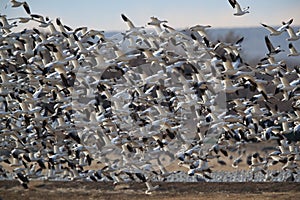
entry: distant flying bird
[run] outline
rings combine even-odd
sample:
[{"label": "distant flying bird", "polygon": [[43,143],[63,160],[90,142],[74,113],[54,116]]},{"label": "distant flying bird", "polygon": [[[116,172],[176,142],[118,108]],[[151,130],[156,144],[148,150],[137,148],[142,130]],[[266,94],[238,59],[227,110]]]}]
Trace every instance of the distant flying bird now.
[{"label": "distant flying bird", "polygon": [[300,52],[297,51],[295,47],[294,47],[292,43],[288,43],[290,44],[288,45],[290,53],[289,52],[288,56],[299,56],[300,54]]},{"label": "distant flying bird", "polygon": [[274,28],[265,24],[261,23],[262,26],[266,28],[266,29],[270,31],[270,35],[273,36],[279,35],[285,31],[286,30],[281,28],[283,27],[277,28],[279,29],[274,29]]},{"label": "distant flying bird", "polygon": [[278,46],[275,48],[268,37],[269,36],[265,36],[265,42],[267,47],[269,51],[270,52],[266,55],[274,55],[279,53],[285,50],[280,49],[280,46]]},{"label": "distant flying bird", "polygon": [[121,14],[121,16],[124,22],[126,22],[127,26],[128,24],[129,29],[135,28],[135,27],[131,20],[123,14]]},{"label": "distant flying bird", "polygon": [[276,29],[275,28],[270,26],[263,23],[260,24],[267,29],[270,33],[271,36],[276,36],[281,34],[285,31],[286,31],[288,27],[293,21],[293,19],[291,19],[287,22],[282,22],[283,25]]},{"label": "distant flying bird", "polygon": [[146,189],[145,194],[152,194],[152,191],[157,190],[155,189],[159,188],[159,185],[153,186],[152,185],[150,182],[151,181],[146,181],[145,183],[147,187],[147,191]]},{"label": "distant flying bird", "polygon": [[228,0],[231,5],[235,10],[235,13],[233,15],[237,16],[241,16],[247,13],[249,13],[249,11],[248,11],[250,7],[249,6],[245,8],[242,9],[239,3],[235,0]]},{"label": "distant flying bird", "polygon": [[23,6],[23,7],[26,12],[26,13],[30,15],[31,13],[29,6],[26,1],[22,2],[21,2],[14,0],[10,0],[10,1],[12,5],[12,7],[18,7]]},{"label": "distant flying bird", "polygon": [[169,23],[168,22],[167,20],[161,20],[156,17],[152,16],[151,18],[150,16],[151,21],[147,23],[147,25],[154,26],[155,29],[157,33],[161,33],[162,31],[161,24],[165,23]]},{"label": "distant flying bird", "polygon": [[206,39],[208,38],[206,30],[207,28],[211,28],[211,25],[196,25],[190,28],[191,31],[195,31],[199,33],[201,36],[206,38]]},{"label": "distant flying bird", "polygon": [[289,36],[290,37],[286,39],[289,41],[295,41],[299,39],[300,37],[300,33],[299,32],[296,34],[293,28],[289,26],[286,28],[286,30]]}]

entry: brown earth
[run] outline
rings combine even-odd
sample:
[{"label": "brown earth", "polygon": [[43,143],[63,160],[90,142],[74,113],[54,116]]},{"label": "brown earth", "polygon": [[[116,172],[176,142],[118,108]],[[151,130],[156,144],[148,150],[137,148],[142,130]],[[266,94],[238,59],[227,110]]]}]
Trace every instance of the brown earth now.
[{"label": "brown earth", "polygon": [[133,200],[142,199],[173,199],[177,200],[184,199],[213,199],[217,200],[232,199],[287,199],[300,199],[300,183],[289,183],[285,182],[267,183],[257,183],[253,182],[241,183],[207,183],[203,182],[199,183],[160,183],[160,188],[155,191],[150,195],[144,194],[145,189],[145,185],[141,183],[120,184],[115,187],[112,183],[100,183],[77,181],[70,182],[42,181],[32,181],[29,186],[29,189],[23,189],[17,181],[0,181],[0,199],[5,200],[14,199],[12,200],[25,199],[39,200],[43,199],[48,200],[55,199],[55,200],[64,199],[92,199],[112,199],[116,200],[129,199]]}]

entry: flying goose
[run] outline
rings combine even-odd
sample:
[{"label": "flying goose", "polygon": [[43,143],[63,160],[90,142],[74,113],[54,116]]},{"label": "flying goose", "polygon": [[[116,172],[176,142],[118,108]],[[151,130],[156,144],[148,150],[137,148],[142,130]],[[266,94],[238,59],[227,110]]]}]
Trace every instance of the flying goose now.
[{"label": "flying goose", "polygon": [[51,21],[48,17],[44,17],[44,16],[36,14],[32,14],[29,16],[33,19],[31,20],[38,22],[39,24],[40,22],[39,27],[43,27],[44,28],[48,26]]},{"label": "flying goose", "polygon": [[263,23],[260,24],[267,29],[270,33],[271,36],[277,36],[281,34],[286,30],[286,26],[282,26],[277,29],[274,28],[270,26]]},{"label": "flying goose", "polygon": [[234,68],[233,63],[230,59],[224,56],[220,57],[222,58],[222,62],[224,69],[223,73],[226,75],[233,75],[237,73],[238,71],[238,70]]},{"label": "flying goose", "polygon": [[148,179],[145,183],[147,187],[147,191],[146,189],[145,194],[152,194],[152,192],[158,188],[159,188],[159,185],[155,185],[154,187]]},{"label": "flying goose", "polygon": [[61,18],[56,18],[56,23],[59,27],[59,28],[62,33],[66,33],[67,31],[66,30],[72,31],[70,30],[73,30],[69,27],[65,25],[63,25],[60,19]]},{"label": "flying goose", "polygon": [[214,51],[218,51],[219,47],[220,49],[224,49],[227,53],[228,54],[232,57],[234,56],[238,57],[239,53],[239,52],[241,49],[241,43],[243,42],[244,38],[245,37],[241,37],[241,38],[237,40],[234,44],[221,42],[219,40],[218,42],[214,47]]},{"label": "flying goose", "polygon": [[291,19],[287,22],[282,22],[283,25],[276,29],[275,28],[270,26],[263,23],[260,24],[267,29],[270,33],[271,36],[277,36],[281,34],[285,31],[286,31],[289,26],[293,21],[293,18]]},{"label": "flying goose", "polygon": [[297,172],[296,171],[298,167],[298,165],[296,161],[295,160],[295,156],[293,155],[288,155],[288,160],[287,162],[282,168],[284,171],[289,170],[293,172]]},{"label": "flying goose", "polygon": [[266,175],[265,167],[266,163],[266,161],[262,158],[258,152],[253,153],[252,155],[248,156],[247,161],[247,162],[249,166],[249,168],[251,168],[252,175],[252,179],[254,179],[256,173],[261,172],[265,175]]},{"label": "flying goose", "polygon": [[295,87],[290,85],[290,83],[286,76],[279,71],[278,72],[278,76],[280,80],[281,84],[276,87],[280,87],[282,90],[286,91],[290,91],[294,89]]},{"label": "flying goose", "polygon": [[239,84],[235,85],[233,84],[231,79],[230,79],[227,77],[226,76],[224,80],[222,80],[222,84],[223,82],[225,92],[229,94],[232,93],[237,93],[238,95],[238,90],[243,89],[244,87],[237,85]]},{"label": "flying goose", "polygon": [[207,28],[211,28],[211,25],[196,25],[190,28],[191,31],[195,31],[199,33],[201,36],[206,38],[207,40],[208,36],[206,30]]},{"label": "flying goose", "polygon": [[161,24],[163,23],[167,23],[169,21],[165,20],[161,20],[156,17],[152,16],[150,19],[152,20],[146,24],[149,25],[155,26],[154,27],[156,31],[158,35],[159,34],[162,32]]},{"label": "flying goose", "polygon": [[289,38],[286,39],[289,41],[295,41],[299,39],[300,37],[300,33],[298,33],[296,34],[294,30],[291,26],[287,26],[286,31],[288,32]]},{"label": "flying goose", "polygon": [[11,20],[18,20],[18,23],[26,23],[30,21],[30,20],[34,20],[30,17],[14,17],[16,18],[12,18],[6,19],[10,21]]},{"label": "flying goose", "polygon": [[295,47],[294,47],[292,43],[289,43],[288,45],[290,53],[289,52],[288,56],[299,56],[300,54],[300,52],[297,51]]},{"label": "flying goose", "polygon": [[239,3],[235,0],[228,0],[231,5],[235,10],[235,13],[232,15],[237,16],[241,16],[247,13],[249,13],[249,11],[248,11],[250,7],[249,6],[245,8],[242,9]]},{"label": "flying goose", "polygon": [[12,28],[18,25],[14,24],[17,22],[14,22],[10,24],[9,23],[6,15],[1,15],[0,13],[0,28],[4,30],[5,34],[6,32],[7,34],[12,32],[11,29]]},{"label": "flying goose", "polygon": [[121,14],[121,17],[125,23],[126,23],[129,28],[130,29],[136,28],[135,27],[135,26],[131,20],[125,15],[123,14]]},{"label": "flying goose", "polygon": [[52,35],[58,35],[60,34],[56,29],[53,23],[52,24],[52,20],[47,17],[42,16],[37,14],[32,14],[29,16],[31,16],[33,20],[38,22],[39,23],[39,27],[45,28],[49,27],[50,31]]},{"label": "flying goose", "polygon": [[239,164],[243,161],[242,156],[243,158],[243,154],[241,154],[241,155],[234,159],[234,160],[231,166],[234,168],[238,168]]},{"label": "flying goose", "polygon": [[21,2],[14,0],[10,0],[10,1],[12,5],[12,7],[18,7],[23,6],[23,7],[26,12],[26,13],[30,15],[31,13],[29,6],[26,1],[22,2]]},{"label": "flying goose", "polygon": [[28,186],[29,180],[26,174],[23,174],[25,173],[19,170],[20,171],[16,172],[15,178],[19,181],[24,188],[24,189],[28,189]]},{"label": "flying goose", "polygon": [[267,54],[268,56],[273,55],[275,55],[279,53],[285,51],[282,49],[280,49],[280,46],[278,46],[275,48],[268,37],[269,36],[265,36],[265,42],[269,52]]}]

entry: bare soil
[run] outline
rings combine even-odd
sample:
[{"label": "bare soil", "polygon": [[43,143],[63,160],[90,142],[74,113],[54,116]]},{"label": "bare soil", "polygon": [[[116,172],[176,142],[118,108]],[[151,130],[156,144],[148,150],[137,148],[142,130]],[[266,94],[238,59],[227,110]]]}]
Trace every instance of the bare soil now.
[{"label": "bare soil", "polygon": [[30,182],[29,189],[25,189],[16,181],[0,181],[0,199],[3,200],[15,199],[13,200],[24,199],[40,200],[43,199],[51,200],[68,199],[76,200],[74,199],[111,199],[116,200],[129,199],[133,200],[142,199],[173,199],[177,200],[184,199],[214,199],[218,200],[231,199],[294,199],[300,199],[300,183],[289,183],[285,182],[267,183],[248,182],[246,183],[208,183],[204,182],[194,183],[160,183],[160,188],[155,191],[150,195],[146,195],[144,192],[146,188],[143,183],[120,184],[115,186],[111,183],[101,183],[77,181],[68,182],[46,181],[34,181]]}]

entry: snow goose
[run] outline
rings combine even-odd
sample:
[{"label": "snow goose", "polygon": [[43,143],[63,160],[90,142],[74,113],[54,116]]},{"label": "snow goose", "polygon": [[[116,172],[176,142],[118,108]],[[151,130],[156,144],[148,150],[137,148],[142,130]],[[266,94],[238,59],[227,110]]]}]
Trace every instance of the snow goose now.
[{"label": "snow goose", "polygon": [[163,23],[167,23],[169,21],[163,20],[161,20],[156,17],[152,16],[154,17],[149,18],[152,20],[146,24],[154,26],[155,30],[156,30],[157,34],[159,34],[163,31],[161,27],[162,22]]},{"label": "snow goose", "polygon": [[292,43],[289,43],[288,45],[290,53],[289,52],[288,56],[299,56],[300,54],[300,52],[297,51],[295,47],[294,47]]},{"label": "snow goose", "polygon": [[286,39],[289,41],[295,41],[299,39],[300,37],[300,33],[298,33],[296,34],[294,30],[291,26],[288,26],[286,29],[287,33],[288,31],[289,38]]},{"label": "snow goose", "polygon": [[241,155],[234,159],[234,160],[231,166],[234,168],[238,168],[239,164],[243,161],[242,156],[243,158],[243,154],[241,154]]},{"label": "snow goose", "polygon": [[40,27],[44,28],[48,26],[51,21],[47,16],[45,17],[41,15],[36,14],[32,14],[29,16],[33,19],[32,20],[37,22],[40,23],[39,26]]},{"label": "snow goose", "polygon": [[206,30],[207,28],[211,28],[211,26],[209,25],[196,25],[190,28],[191,31],[197,31],[200,35],[201,36],[207,38],[208,38],[208,36]]},{"label": "snow goose", "polygon": [[296,171],[298,167],[298,165],[295,160],[295,156],[293,155],[288,155],[288,160],[286,164],[282,167],[282,170],[287,171],[285,170],[289,170],[293,172],[297,172]]},{"label": "snow goose", "polygon": [[276,94],[280,92],[283,92],[283,97],[285,98],[281,99],[282,101],[289,100],[289,95],[290,91],[291,91],[296,87],[291,85],[290,84],[290,83],[287,78],[286,76],[279,71],[278,72],[278,76],[280,81],[280,85],[279,83],[276,88],[275,93]]},{"label": "snow goose", "polygon": [[[268,63],[262,64],[264,63],[258,63],[256,67],[258,69],[262,69],[266,72],[263,72],[269,75],[273,75],[277,74],[278,70],[279,69],[285,65],[284,60],[282,60],[279,62],[275,62],[275,59],[273,63],[273,61]],[[260,72],[262,72],[261,70]]]},{"label": "snow goose", "polygon": [[28,186],[29,180],[26,174],[23,173],[25,172],[20,171],[19,170],[16,174],[15,178],[19,181],[24,188],[24,189],[28,189]]},{"label": "snow goose", "polygon": [[75,45],[76,43],[79,49],[78,52],[80,55],[82,54],[86,56],[89,54],[90,50],[86,48],[85,47],[83,43],[81,41],[77,36],[78,35],[74,34],[73,35],[75,41]]},{"label": "snow goose", "polygon": [[26,13],[30,15],[31,13],[30,8],[26,1],[22,2],[21,2],[14,0],[10,0],[10,1],[12,5],[12,7],[18,7],[23,6],[23,7],[26,12]]},{"label": "snow goose", "polygon": [[152,67],[154,64],[158,64],[162,62],[162,56],[158,54],[157,53],[157,52],[153,50],[155,49],[141,48],[139,49],[140,51],[145,57],[146,62],[152,63],[151,64]]},{"label": "snow goose", "polygon": [[194,169],[190,169],[188,172],[189,177],[190,176],[195,176],[193,175],[203,176],[203,177],[208,179],[212,179],[212,177],[210,177],[207,173],[207,172],[210,173],[212,172],[207,163],[209,161],[204,161],[200,160],[201,165],[200,163],[199,165],[201,166],[196,168],[190,167]]},{"label": "snow goose", "polygon": [[29,15],[33,18],[33,20],[38,22],[39,24],[40,22],[39,27],[46,28],[50,27],[49,28],[51,33],[51,35],[56,35],[60,33],[56,30],[56,29],[54,25],[51,20],[47,17],[44,18],[43,16],[35,14],[33,14]]},{"label": "snow goose", "polygon": [[231,5],[235,10],[235,13],[232,15],[237,16],[241,16],[247,13],[249,13],[249,11],[248,11],[250,7],[249,6],[245,8],[242,9],[239,3],[235,0],[228,0]]},{"label": "snow goose", "polygon": [[130,29],[134,29],[135,27],[135,26],[131,20],[123,14],[121,14],[121,16],[123,20],[127,25],[129,28]]},{"label": "snow goose", "polygon": [[171,37],[186,38],[186,35],[185,35],[179,31],[178,31],[174,28],[170,26],[169,26],[166,24],[161,25],[165,28],[164,32],[166,33],[164,34],[170,38]]},{"label": "snow goose", "polygon": [[18,23],[26,23],[30,21],[31,20],[33,19],[30,17],[14,17],[16,18],[12,18],[6,19],[10,21],[11,20],[18,20]]},{"label": "snow goose", "polygon": [[239,50],[241,50],[241,43],[243,42],[244,38],[245,37],[241,37],[241,38],[237,40],[234,44],[217,41],[219,42],[215,45],[214,50],[215,52],[218,48],[222,48],[228,53],[226,54],[232,55],[230,54],[237,56],[239,55]]},{"label": "snow goose", "polygon": [[159,185],[153,186],[150,181],[146,181],[145,183],[147,187],[147,191],[146,189],[145,194],[152,194],[152,192],[158,188],[159,188]]},{"label": "snow goose", "polygon": [[144,27],[136,27],[133,23],[125,14],[121,14],[121,16],[122,20],[126,23],[129,29],[128,28],[127,32],[138,34]]},{"label": "snow goose", "polygon": [[287,22],[282,22],[283,25],[279,27],[276,30],[275,28],[270,26],[263,23],[260,24],[267,29],[269,31],[271,36],[277,36],[281,34],[285,31],[286,31],[289,26],[293,21],[293,19],[291,19]]},{"label": "snow goose", "polygon": [[266,174],[265,168],[266,162],[261,156],[260,156],[258,152],[257,152],[255,153],[254,153],[250,156],[247,158],[247,162],[249,166],[249,168],[251,168],[252,175],[252,179],[254,180],[255,174],[259,172],[262,172],[265,176]]},{"label": "snow goose", "polygon": [[68,31],[69,31],[73,30],[71,28],[65,25],[63,25],[60,19],[61,18],[56,18],[56,23],[59,27],[59,28],[62,33],[66,33],[68,29]]},{"label": "snow goose", "polygon": [[128,62],[137,58],[140,54],[135,52],[136,51],[130,52],[124,52],[121,48],[116,45],[111,49],[113,49],[116,56],[116,57],[111,60],[107,61],[108,63],[111,62]]},{"label": "snow goose", "polygon": [[[37,43],[36,47],[33,50],[35,51],[35,49],[39,50],[41,49],[45,49],[43,48],[38,48],[38,46],[43,46],[45,44],[49,44],[50,42],[54,42],[55,40],[55,38],[53,37],[47,37],[46,33],[40,32],[38,29],[34,28],[33,29],[33,30],[36,34],[37,35],[36,38],[38,38],[38,41],[40,38],[41,42]],[[35,54],[39,53],[37,52],[35,52]]]},{"label": "snow goose", "polygon": [[265,42],[269,52],[266,54],[269,56],[271,55],[275,55],[285,50],[281,49],[280,50],[280,46],[278,46],[275,48],[268,37],[269,36],[265,36]]},{"label": "snow goose", "polygon": [[287,28],[282,26],[277,29],[274,28],[270,26],[263,23],[260,24],[267,29],[270,33],[271,36],[277,36],[283,33],[286,29]]},{"label": "snow goose", "polygon": [[239,70],[235,69],[234,68],[232,61],[224,56],[222,56],[222,61],[224,69],[225,70],[221,73],[224,73],[226,75],[232,75],[237,74],[235,73]]},{"label": "snow goose", "polygon": [[3,31],[7,34],[11,33],[12,32],[11,29],[12,28],[18,25],[15,24],[15,22],[10,24],[9,23],[6,15],[1,15],[0,13],[0,25],[2,26],[0,26]]},{"label": "snow goose", "polygon": [[246,76],[248,77],[244,77],[245,80],[250,82],[250,84],[254,87],[255,87],[256,90],[261,93],[262,97],[263,96],[265,100],[268,100],[268,97],[265,86],[266,82],[266,81],[260,79],[256,79],[251,76]]},{"label": "snow goose", "polygon": [[157,162],[160,172],[159,176],[163,179],[161,180],[164,181],[168,178],[167,177],[173,174],[179,173],[181,171],[172,171],[170,172],[163,166],[163,162],[162,164],[160,160],[158,157]]}]

